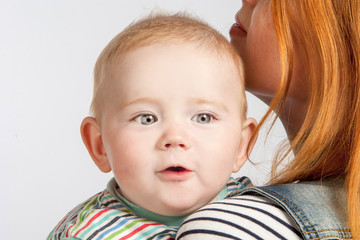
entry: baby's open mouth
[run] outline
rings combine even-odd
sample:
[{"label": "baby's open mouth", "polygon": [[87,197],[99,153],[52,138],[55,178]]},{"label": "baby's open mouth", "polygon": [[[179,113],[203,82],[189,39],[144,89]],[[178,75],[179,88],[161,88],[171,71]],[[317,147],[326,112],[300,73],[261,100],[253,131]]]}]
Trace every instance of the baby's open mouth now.
[{"label": "baby's open mouth", "polygon": [[183,168],[185,167],[177,166],[172,166],[174,167],[170,167],[165,170],[170,171],[179,172],[185,171],[188,169]]},{"label": "baby's open mouth", "polygon": [[184,167],[174,165],[176,166],[171,166],[166,168],[159,172],[160,176],[161,174],[162,179],[164,179],[167,181],[174,181],[178,182],[180,181],[184,181],[188,179],[193,175],[192,173],[193,171]]}]

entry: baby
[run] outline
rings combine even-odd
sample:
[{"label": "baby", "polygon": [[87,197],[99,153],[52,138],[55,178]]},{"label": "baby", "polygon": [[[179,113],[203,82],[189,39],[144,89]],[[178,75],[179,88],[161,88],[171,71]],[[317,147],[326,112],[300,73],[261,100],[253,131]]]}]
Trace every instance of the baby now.
[{"label": "baby", "polygon": [[248,178],[231,179],[231,174],[238,171],[247,159],[254,142],[250,140],[256,124],[255,120],[251,118],[246,119],[246,101],[244,89],[242,63],[229,42],[218,32],[204,23],[182,14],[169,15],[159,14],[141,20],[131,25],[113,39],[101,53],[96,63],[94,73],[94,90],[91,108],[92,116],[84,119],[81,126],[81,132],[84,143],[95,164],[103,172],[113,172],[114,177],[108,184],[106,189],[78,206],[65,216],[49,235],[49,239],[174,239],[179,226],[188,215],[211,201],[233,195],[251,183]]}]

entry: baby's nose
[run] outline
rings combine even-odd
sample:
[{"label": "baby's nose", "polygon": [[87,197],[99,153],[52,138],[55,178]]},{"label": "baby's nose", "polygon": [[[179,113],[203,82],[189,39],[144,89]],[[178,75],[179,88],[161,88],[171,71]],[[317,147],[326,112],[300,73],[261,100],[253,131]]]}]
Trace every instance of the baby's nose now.
[{"label": "baby's nose", "polygon": [[191,147],[190,146],[190,142],[189,137],[186,132],[182,129],[178,128],[174,128],[172,129],[166,130],[159,140],[158,145],[162,150],[166,150],[178,148],[181,149],[186,150]]},{"label": "baby's nose", "polygon": [[181,148],[185,148],[186,147],[184,143],[180,143],[175,142],[171,143],[165,143],[165,148],[177,147],[177,146]]}]

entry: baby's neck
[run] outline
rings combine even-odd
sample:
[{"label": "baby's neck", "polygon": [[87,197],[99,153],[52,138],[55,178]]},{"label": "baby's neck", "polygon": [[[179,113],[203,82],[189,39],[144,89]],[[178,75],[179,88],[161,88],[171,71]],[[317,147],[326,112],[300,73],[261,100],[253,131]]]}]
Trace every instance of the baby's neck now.
[{"label": "baby's neck", "polygon": [[182,216],[171,216],[161,215],[147,210],[139,206],[132,203],[118,193],[120,192],[118,191],[116,196],[130,211],[134,213],[138,216],[146,219],[166,225],[175,227],[179,227],[188,215]]}]

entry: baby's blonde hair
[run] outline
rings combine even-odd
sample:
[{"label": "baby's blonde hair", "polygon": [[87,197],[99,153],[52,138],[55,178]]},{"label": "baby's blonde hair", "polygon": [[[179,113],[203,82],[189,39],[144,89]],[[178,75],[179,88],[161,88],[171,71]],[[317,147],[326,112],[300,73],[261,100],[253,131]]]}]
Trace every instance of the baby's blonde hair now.
[{"label": "baby's blonde hair", "polygon": [[110,42],[104,49],[98,58],[94,70],[94,84],[93,97],[91,105],[91,114],[100,122],[101,111],[106,93],[103,82],[107,81],[106,76],[106,70],[109,65],[117,61],[123,55],[130,51],[143,47],[155,44],[174,44],[197,43],[200,48],[203,48],[217,56],[231,60],[228,62],[233,62],[238,73],[241,89],[239,93],[241,97],[241,109],[242,117],[245,119],[247,107],[246,99],[244,89],[243,68],[241,60],[227,39],[221,34],[207,24],[192,17],[187,16],[183,13],[178,13],[173,15],[158,13],[149,16],[129,25],[126,29],[113,38]]}]

